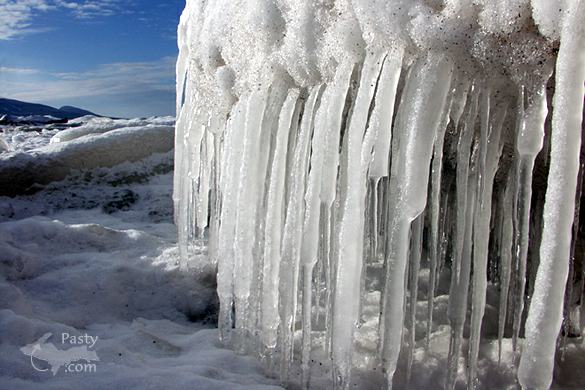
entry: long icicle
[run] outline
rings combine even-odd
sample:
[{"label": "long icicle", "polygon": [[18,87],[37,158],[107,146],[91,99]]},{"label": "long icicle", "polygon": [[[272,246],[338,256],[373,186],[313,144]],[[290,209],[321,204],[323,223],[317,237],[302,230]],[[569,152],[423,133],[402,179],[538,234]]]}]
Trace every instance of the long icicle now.
[{"label": "long icicle", "polygon": [[[575,208],[572,232],[572,238],[570,254],[570,266],[565,297],[563,325],[563,339],[561,346],[563,357],[566,349],[567,340],[574,331],[573,325],[574,307],[572,307],[574,301],[575,287],[574,285],[576,268],[575,267],[575,253],[579,236],[580,224],[581,199],[582,195],[583,177],[585,166],[585,161],[581,157],[577,184],[577,188],[575,200]],[[585,155],[585,144],[582,142],[580,156]],[[580,294],[581,290],[577,288],[577,293]],[[579,329],[578,324],[576,329]]]},{"label": "long icicle", "polygon": [[501,362],[502,350],[502,343],[506,324],[508,297],[511,274],[513,231],[513,193],[515,184],[514,177],[510,175],[505,187],[503,199],[500,205],[500,211],[503,225],[502,228],[500,242],[500,283],[499,311],[498,320],[498,362]]},{"label": "long icicle", "polygon": [[416,69],[405,88],[402,103],[405,107],[398,126],[400,147],[397,154],[393,156],[391,189],[394,193],[390,211],[391,219],[389,223],[389,238],[386,273],[383,295],[383,322],[381,338],[382,344],[382,361],[388,388],[391,388],[401,346],[404,315],[404,287],[408,248],[408,239],[411,222],[424,210],[426,203],[432,146],[440,119],[445,107],[447,92],[451,83],[452,65],[441,56],[433,52],[413,65]]},{"label": "long icicle", "polygon": [[492,213],[492,202],[493,184],[502,151],[502,145],[499,141],[505,115],[505,111],[499,113],[491,119],[489,115],[490,105],[488,92],[486,91],[489,100],[482,105],[484,111],[481,121],[483,127],[482,132],[486,131],[485,139],[480,141],[480,152],[481,156],[480,169],[483,173],[479,183],[478,201],[476,205],[476,220],[474,226],[474,234],[473,243],[474,247],[473,272],[472,311],[471,319],[468,380],[468,388],[473,390],[477,380],[476,374],[482,323],[485,311],[487,287],[488,246],[490,234],[490,224]]},{"label": "long icicle", "polygon": [[[235,239],[237,188],[238,184],[238,169],[241,163],[243,144],[236,139],[236,131],[243,127],[247,95],[234,105],[224,135],[224,152],[222,162],[222,174],[220,184],[222,189],[223,205],[221,212],[221,224],[219,230],[218,241],[232,243]],[[231,332],[234,319],[232,314],[234,301],[234,254],[233,245],[220,245],[219,250],[219,258],[223,260],[218,263],[217,288],[220,305],[218,324],[221,340],[227,343],[231,341]]]},{"label": "long icicle", "polygon": [[434,301],[436,285],[439,252],[440,248],[439,227],[439,222],[441,199],[441,190],[444,140],[447,127],[450,121],[450,116],[453,99],[453,94],[449,95],[448,107],[442,117],[433,148],[433,157],[431,169],[431,189],[429,209],[430,211],[430,221],[429,266],[430,270],[427,296],[427,319],[426,348],[429,349],[430,341],[430,336],[432,329]]},{"label": "long icicle", "polygon": [[[479,157],[478,162],[478,192],[476,196],[476,206],[474,211],[473,254],[473,267],[471,298],[471,310],[469,344],[468,358],[467,385],[468,390],[472,390],[476,384],[476,365],[479,349],[481,325],[485,308],[485,293],[487,286],[487,256],[489,237],[489,224],[491,215],[491,186],[488,194],[488,189],[486,163],[487,163],[489,130],[491,116],[491,92],[489,87],[485,88],[480,92],[480,132],[478,142]],[[487,208],[488,202],[490,206],[489,211]]]},{"label": "long icicle", "polygon": [[279,296],[278,291],[282,233],[283,229],[284,207],[285,173],[289,132],[293,129],[295,121],[294,114],[299,92],[296,88],[289,92],[280,114],[273,164],[268,193],[266,225],[265,229],[263,282],[261,330],[264,347],[268,350],[268,354],[272,355],[277,345],[277,333],[280,320],[278,309]]},{"label": "long icicle", "polygon": [[547,388],[552,384],[556,339],[561,328],[563,300],[567,278],[576,187],[579,165],[579,155],[581,139],[585,74],[585,26],[582,22],[582,17],[585,13],[585,1],[570,1],[562,21],[561,42],[556,65],[556,84],[552,125],[550,167],[544,212],[544,225],[540,250],[540,263],[538,268],[535,287],[526,322],[526,336],[517,377],[524,389],[536,389]]},{"label": "long icicle", "polygon": [[326,251],[324,260],[327,264],[325,271],[325,349],[327,356],[331,352],[333,304],[334,277],[333,273],[335,269],[334,252],[335,242],[333,232],[334,227],[333,220],[335,213],[333,206],[336,197],[340,156],[339,152],[343,114],[351,76],[355,65],[350,61],[345,61],[338,67],[333,82],[333,91],[330,97],[327,123],[329,127],[326,137],[320,195],[323,218],[326,232],[324,236],[324,244]]},{"label": "long icicle", "polygon": [[470,241],[472,228],[469,224],[471,209],[468,204],[468,185],[472,137],[477,114],[478,98],[478,93],[473,86],[465,109],[466,113],[465,122],[460,131],[459,140],[457,148],[456,197],[457,207],[456,212],[454,254],[451,265],[451,281],[449,293],[449,302],[448,313],[451,332],[446,384],[445,389],[450,390],[454,389],[458,367],[461,341],[465,319],[469,281],[469,266],[462,273],[464,259],[466,264],[471,261],[463,256],[468,233]]},{"label": "long icicle", "polygon": [[415,220],[412,224],[411,231],[411,239],[409,275],[410,285],[408,322],[409,328],[409,336],[407,360],[407,381],[410,381],[416,344],[416,314],[418,295],[418,287],[420,264],[422,252],[423,231],[425,216],[423,211]]},{"label": "long icicle", "polygon": [[350,381],[354,331],[358,321],[360,298],[360,277],[362,269],[363,241],[363,216],[365,197],[363,189],[366,181],[361,179],[362,142],[366,128],[369,110],[386,53],[381,51],[368,53],[363,66],[360,83],[348,131],[348,153],[347,160],[356,162],[348,166],[346,188],[347,194],[344,205],[344,212],[340,223],[338,240],[339,244],[336,285],[334,295],[333,340],[333,359],[337,374],[340,388],[349,388]]},{"label": "long icicle", "polygon": [[308,388],[310,383],[310,368],[312,337],[312,284],[313,270],[318,260],[319,254],[319,242],[321,213],[320,188],[322,177],[325,143],[328,131],[326,119],[327,113],[330,108],[329,102],[332,94],[336,92],[334,84],[330,84],[325,89],[322,96],[320,106],[316,114],[314,129],[311,145],[310,171],[309,171],[305,196],[305,210],[301,254],[303,286],[302,291],[303,302],[302,307],[302,354],[301,359],[303,388]]},{"label": "long icicle", "polygon": [[321,92],[323,86],[319,85],[311,88],[303,113],[299,137],[294,152],[294,157],[292,182],[288,194],[288,203],[281,252],[280,282],[279,287],[281,327],[280,335],[282,348],[281,357],[281,375],[283,380],[288,380],[290,365],[293,359],[294,335],[294,328],[296,317],[299,273],[304,209],[303,204],[309,152],[310,141],[313,129],[314,115]]},{"label": "long icicle", "polygon": [[253,313],[250,307],[250,297],[252,288],[254,264],[257,260],[253,253],[256,237],[255,232],[256,214],[258,199],[258,186],[249,186],[250,182],[254,183],[259,172],[258,166],[260,154],[258,150],[260,143],[263,116],[268,96],[268,86],[252,93],[247,103],[244,130],[245,135],[242,153],[242,162],[239,168],[238,187],[238,193],[236,202],[237,212],[235,239],[233,243],[234,247],[234,272],[237,276],[234,280],[234,289],[236,313],[236,333],[238,337],[236,347],[242,351],[247,351],[250,345],[249,340],[253,325],[251,321]]},{"label": "long icicle", "polygon": [[530,209],[532,194],[532,173],[536,157],[542,148],[545,128],[545,121],[548,113],[546,95],[546,79],[532,97],[532,101],[526,109],[520,110],[523,114],[520,120],[520,128],[517,135],[516,150],[519,156],[518,161],[517,205],[518,211],[518,225],[516,254],[518,259],[517,282],[515,295],[516,299],[513,323],[513,345],[516,350],[524,307],[529,234],[530,218]]}]

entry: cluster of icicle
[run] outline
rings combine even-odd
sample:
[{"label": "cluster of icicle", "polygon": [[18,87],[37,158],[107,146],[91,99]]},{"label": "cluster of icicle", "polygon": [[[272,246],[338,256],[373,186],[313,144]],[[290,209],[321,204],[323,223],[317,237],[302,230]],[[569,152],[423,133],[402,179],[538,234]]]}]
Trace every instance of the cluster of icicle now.
[{"label": "cluster of icicle", "polygon": [[[217,264],[217,290],[220,301],[219,326],[222,340],[241,352],[257,355],[284,381],[296,380],[311,388],[316,365],[330,367],[330,384],[348,389],[356,372],[375,369],[384,374],[380,385],[390,389],[400,356],[404,356],[409,377],[416,343],[424,334],[427,350],[432,331],[435,295],[441,275],[448,275],[448,323],[451,333],[444,387],[454,389],[461,353],[467,356],[467,382],[470,389],[478,384],[477,366],[488,285],[499,286],[499,341],[510,328],[518,360],[518,381],[524,389],[544,389],[550,386],[575,235],[573,231],[579,166],[585,68],[584,1],[396,1],[286,1],[282,0],[210,1],[189,0],[179,27],[180,53],[177,70],[177,105],[175,207],[182,257],[189,257],[189,246],[200,236],[208,236],[209,254]],[[545,156],[549,171],[544,210],[531,210],[534,163],[544,144],[549,144],[550,154]],[[426,320],[416,314],[420,268],[429,268]],[[465,323],[469,325],[469,343],[462,343]],[[527,259],[530,250],[539,261]]]}]

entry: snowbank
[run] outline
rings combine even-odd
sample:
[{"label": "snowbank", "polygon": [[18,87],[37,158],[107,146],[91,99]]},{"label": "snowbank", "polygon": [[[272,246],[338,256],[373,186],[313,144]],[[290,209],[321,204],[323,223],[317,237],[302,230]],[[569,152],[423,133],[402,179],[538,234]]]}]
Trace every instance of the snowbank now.
[{"label": "snowbank", "polygon": [[[218,346],[216,331],[204,324],[214,313],[215,296],[212,270],[204,267],[185,272],[178,269],[178,253],[172,242],[152,231],[148,226],[134,223],[135,229],[106,227],[121,224],[113,217],[95,212],[75,211],[60,217],[64,220],[93,220],[82,224],[41,217],[0,223],[0,326],[2,330],[0,337],[0,387],[13,389],[61,389],[66,388],[107,389],[271,389],[273,382],[262,375],[259,365],[254,359],[239,357]],[[53,334],[49,340],[61,351],[70,347],[60,341],[63,333],[79,336],[87,334],[98,338],[94,350],[98,357],[95,372],[74,373],[61,370],[54,376],[50,372],[38,372],[31,364],[31,359],[21,352],[21,348],[36,341],[47,332]],[[34,363],[39,370],[48,368],[47,363],[35,358]]]},{"label": "snowbank", "polygon": [[[34,194],[12,198],[0,197],[0,330],[0,388],[13,390],[62,389],[114,390],[277,389],[275,381],[266,377],[255,359],[239,356],[219,345],[217,331],[214,326],[217,309],[214,268],[209,261],[203,243],[193,248],[190,270],[180,269],[175,227],[172,223],[172,152],[109,168],[93,169],[50,184]],[[46,340],[64,355],[72,345],[61,342],[64,333],[74,336],[89,335],[98,341],[89,349],[100,361],[78,362],[95,364],[93,371],[72,372],[61,366],[53,377],[52,366],[37,353],[29,356],[36,342],[48,333],[52,335]],[[134,194],[132,202],[126,202],[119,194]]]},{"label": "snowbank", "polygon": [[90,134],[101,134],[113,130],[128,127],[139,127],[152,125],[165,126],[173,126],[175,121],[173,117],[157,117],[141,119],[137,118],[133,119],[114,119],[102,117],[86,117],[88,116],[73,120],[68,122],[72,124],[77,123],[82,123],[81,126],[65,130],[58,133],[51,138],[51,143],[55,143],[69,141]]},{"label": "snowbank", "polygon": [[42,185],[55,181],[61,180],[74,171],[102,167],[110,167],[128,161],[136,161],[157,153],[167,152],[173,148],[174,139],[172,126],[143,126],[141,127],[129,127],[110,131],[104,134],[90,135],[68,142],[53,144],[24,153],[10,153],[0,156],[0,195],[11,196],[22,194],[36,185]]}]

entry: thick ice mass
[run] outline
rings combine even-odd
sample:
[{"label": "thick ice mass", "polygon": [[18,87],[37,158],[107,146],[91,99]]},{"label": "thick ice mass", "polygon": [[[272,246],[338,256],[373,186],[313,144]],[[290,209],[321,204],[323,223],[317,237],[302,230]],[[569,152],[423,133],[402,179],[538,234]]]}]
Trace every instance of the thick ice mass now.
[{"label": "thick ice mass", "polygon": [[[181,252],[186,260],[196,239],[207,235],[210,254],[218,266],[219,326],[222,340],[240,352],[259,356],[284,383],[297,382],[304,388],[385,388],[414,386],[417,361],[437,361],[435,385],[446,388],[487,386],[485,360],[492,341],[499,347],[494,361],[512,361],[514,375],[524,389],[545,389],[552,385],[557,340],[565,312],[576,312],[583,289],[582,255],[573,256],[580,226],[573,227],[579,171],[585,73],[585,0],[510,0],[333,0],[319,1],[265,0],[188,0],[178,30],[176,162],[174,197]],[[444,346],[436,347],[438,334],[446,334]],[[580,332],[583,324],[569,324]]]}]

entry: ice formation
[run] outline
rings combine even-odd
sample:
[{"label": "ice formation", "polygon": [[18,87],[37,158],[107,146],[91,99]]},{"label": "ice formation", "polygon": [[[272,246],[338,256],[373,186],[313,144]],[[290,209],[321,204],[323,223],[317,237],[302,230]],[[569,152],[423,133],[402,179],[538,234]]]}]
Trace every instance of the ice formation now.
[{"label": "ice formation", "polygon": [[[283,382],[299,382],[304,388],[330,385],[349,389],[365,371],[376,385],[389,388],[410,378],[415,347],[431,348],[439,292],[448,295],[447,324],[451,331],[442,386],[450,390],[463,378],[470,389],[479,385],[478,360],[485,337],[511,338],[515,349],[518,380],[524,389],[544,389],[551,386],[556,345],[563,318],[563,302],[569,312],[575,308],[584,283],[574,255],[578,229],[573,227],[580,192],[579,176],[585,69],[585,0],[510,0],[336,0],[308,1],[274,0],[187,0],[178,33],[176,161],[174,197],[181,253],[188,258],[193,241],[208,236],[210,253],[218,268],[219,324],[222,340],[240,352],[258,355]],[[489,288],[499,291],[495,337],[483,332]],[[459,377],[461,355],[467,356],[466,378]],[[425,317],[416,311],[418,297],[425,299]],[[406,379],[395,376],[405,357]],[[420,284],[422,271],[428,271],[428,284]]]}]

